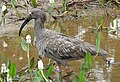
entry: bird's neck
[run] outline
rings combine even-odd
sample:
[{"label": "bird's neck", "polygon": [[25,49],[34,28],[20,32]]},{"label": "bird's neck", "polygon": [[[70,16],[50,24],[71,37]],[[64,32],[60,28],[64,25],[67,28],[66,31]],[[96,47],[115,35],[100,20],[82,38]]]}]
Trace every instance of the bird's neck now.
[{"label": "bird's neck", "polygon": [[35,35],[38,37],[40,37],[42,34],[43,36],[45,32],[44,23],[42,23],[40,19],[37,19],[36,18],[34,27],[35,31]]},{"label": "bird's neck", "polygon": [[44,52],[43,53],[45,46],[45,42],[46,44],[45,39],[46,35],[46,31],[44,27],[44,23],[41,22],[41,20],[35,20],[34,30],[35,32],[34,31],[35,35],[35,42],[36,48],[37,46],[40,51],[38,52],[42,55]]}]

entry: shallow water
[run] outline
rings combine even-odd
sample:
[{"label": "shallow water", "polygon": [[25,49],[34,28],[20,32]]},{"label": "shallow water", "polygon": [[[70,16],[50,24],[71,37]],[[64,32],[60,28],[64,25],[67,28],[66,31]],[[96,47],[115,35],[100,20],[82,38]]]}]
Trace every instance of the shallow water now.
[{"label": "shallow water", "polygon": [[[112,57],[111,61],[113,64],[109,66],[108,67],[104,61],[103,61],[101,57],[97,57],[95,60],[94,68],[92,69],[95,73],[92,74],[94,75],[89,78],[89,82],[119,82],[120,78],[120,58],[119,53],[120,55],[119,49],[120,51],[120,43],[119,38],[112,38],[108,36],[108,31],[104,30],[101,33],[101,48],[102,48],[109,52],[108,53],[112,55]],[[98,18],[100,17],[93,17],[95,18],[90,20],[89,17],[84,17],[84,18],[69,20],[64,20],[54,21],[50,23],[47,23],[46,26],[51,29],[56,31],[61,32],[72,37],[75,37],[80,39],[84,41],[91,42],[89,43],[95,44],[96,36],[94,32],[93,27],[95,27],[95,21],[100,19]],[[10,58],[12,62],[16,63],[17,67],[17,69],[21,69],[23,67],[27,64],[27,60],[26,53],[22,51],[20,44],[20,37],[18,36],[18,32],[16,31],[10,35],[9,33],[4,35],[1,37],[0,38],[0,66],[2,62],[7,62],[7,59]],[[74,74],[78,74],[81,63],[81,61],[79,60],[75,61],[73,61],[69,62],[70,66],[70,67],[74,72]],[[31,47],[30,45],[30,58],[35,57],[35,59],[36,61],[38,57],[37,53],[37,50],[33,44]],[[24,37],[28,34],[30,34],[32,37],[32,42],[33,40],[34,35],[33,33],[33,29],[31,28],[22,32],[22,36],[24,36]],[[110,22],[111,18],[106,18],[105,21],[104,27],[109,27]],[[44,61],[44,62],[48,62],[45,58]]]}]

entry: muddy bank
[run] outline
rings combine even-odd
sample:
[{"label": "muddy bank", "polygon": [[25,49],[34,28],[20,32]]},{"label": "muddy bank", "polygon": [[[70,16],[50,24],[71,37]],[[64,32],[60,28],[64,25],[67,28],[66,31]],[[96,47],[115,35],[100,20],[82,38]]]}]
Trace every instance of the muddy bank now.
[{"label": "muddy bank", "polygon": [[[112,19],[119,18],[120,16],[120,9],[114,9],[106,8],[108,9],[104,8],[100,9],[102,8],[95,8],[93,9],[88,9],[87,11],[85,10],[80,10],[82,11],[78,13],[79,17],[80,18],[75,18],[70,16],[71,13],[75,13],[73,12],[69,12],[68,15],[67,15],[63,18],[61,18],[67,20],[65,21],[69,20],[73,20],[74,19],[79,20],[87,18],[89,19],[91,19],[87,21],[89,21],[93,19],[95,18],[97,19],[93,21],[99,20],[100,17],[104,17],[110,19],[108,18],[112,18],[111,20],[108,20],[109,22],[113,20]],[[11,10],[10,12],[5,15],[5,25],[0,26],[0,35],[6,34],[9,33],[16,31],[17,32],[19,30],[20,26],[22,23],[24,18],[27,16],[25,13],[21,13],[22,18],[21,19],[23,20],[19,20],[20,18],[19,18],[13,14],[14,13],[13,11],[15,10]],[[48,20],[46,23],[52,22],[57,21],[53,19],[51,15],[48,14],[48,12],[46,12],[48,16],[47,18]],[[26,27],[31,27],[32,25],[32,28],[34,24],[32,20]],[[18,11],[22,12],[26,12],[26,11],[25,9],[21,9]],[[13,15],[11,15],[12,12]],[[60,20],[59,18],[58,20]]]}]

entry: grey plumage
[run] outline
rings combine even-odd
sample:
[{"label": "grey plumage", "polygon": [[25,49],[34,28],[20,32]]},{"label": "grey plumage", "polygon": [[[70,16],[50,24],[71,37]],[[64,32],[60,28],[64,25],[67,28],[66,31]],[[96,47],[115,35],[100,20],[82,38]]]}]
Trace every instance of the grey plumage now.
[{"label": "grey plumage", "polygon": [[[93,45],[87,42],[85,42],[75,38],[69,37],[61,33],[59,33],[49,30],[45,28],[44,29],[44,24],[46,20],[46,15],[43,11],[38,9],[34,9],[28,17],[21,26],[19,33],[19,35],[20,35],[23,28],[27,23],[28,22],[32,19],[35,19],[35,23],[34,27],[36,40],[35,39],[35,44],[38,49],[39,55],[39,56],[43,56],[42,55],[49,57],[48,58],[54,59],[57,63],[64,65],[66,65],[68,60],[75,60],[79,59],[84,58],[87,52],[89,52],[93,55],[96,55],[96,49],[95,45]],[[108,54],[105,50],[101,49],[100,49],[98,54],[104,58],[105,59]]]}]

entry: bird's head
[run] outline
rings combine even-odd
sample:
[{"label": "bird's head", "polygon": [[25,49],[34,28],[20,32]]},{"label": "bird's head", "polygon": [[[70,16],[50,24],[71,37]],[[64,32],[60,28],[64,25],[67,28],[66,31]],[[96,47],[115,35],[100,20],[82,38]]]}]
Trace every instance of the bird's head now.
[{"label": "bird's head", "polygon": [[33,9],[28,16],[24,21],[21,26],[19,32],[19,37],[23,28],[31,19],[36,19],[34,20],[40,19],[41,23],[43,23],[43,25],[46,20],[46,16],[45,12],[39,9]]}]

